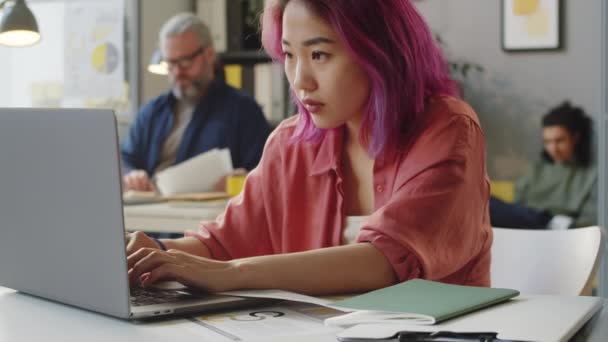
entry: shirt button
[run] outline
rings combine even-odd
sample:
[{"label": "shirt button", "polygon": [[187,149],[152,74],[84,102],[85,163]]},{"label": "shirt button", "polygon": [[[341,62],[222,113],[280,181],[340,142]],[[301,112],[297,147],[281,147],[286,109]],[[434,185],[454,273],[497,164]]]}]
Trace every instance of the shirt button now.
[{"label": "shirt button", "polygon": [[384,191],[384,187],[381,185],[377,185],[376,188],[377,192],[381,192],[380,193]]}]

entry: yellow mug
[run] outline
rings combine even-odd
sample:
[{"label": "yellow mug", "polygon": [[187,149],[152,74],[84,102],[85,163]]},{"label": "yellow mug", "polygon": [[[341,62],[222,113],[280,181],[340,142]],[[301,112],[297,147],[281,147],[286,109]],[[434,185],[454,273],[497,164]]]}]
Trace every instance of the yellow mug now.
[{"label": "yellow mug", "polygon": [[244,185],[244,184],[246,177],[245,175],[230,175],[226,177],[226,192],[232,197],[237,196],[241,191]]}]

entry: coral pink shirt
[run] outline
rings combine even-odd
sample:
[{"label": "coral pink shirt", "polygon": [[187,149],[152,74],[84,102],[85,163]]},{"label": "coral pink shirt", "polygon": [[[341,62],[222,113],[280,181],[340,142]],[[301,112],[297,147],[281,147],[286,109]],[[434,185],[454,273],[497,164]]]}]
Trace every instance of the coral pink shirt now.
[{"label": "coral pink shirt", "polygon": [[[374,192],[374,213],[363,223],[356,242],[369,242],[385,255],[401,282],[414,277],[450,283],[483,286],[490,286],[490,252],[492,237],[488,211],[489,185],[485,163],[485,141],[476,115],[470,107],[460,100],[450,97],[436,97],[428,102],[426,110],[408,148],[383,163],[376,160],[373,172]],[[186,234],[196,237],[206,245],[215,259],[225,260],[262,255],[296,252],[340,245],[345,222],[343,207],[342,173],[340,164],[344,129],[329,130],[318,142],[289,143],[297,121],[297,116],[284,121],[273,133],[267,142],[260,164],[248,176],[242,193],[230,201],[225,213],[212,222],[201,223],[199,231]]]}]

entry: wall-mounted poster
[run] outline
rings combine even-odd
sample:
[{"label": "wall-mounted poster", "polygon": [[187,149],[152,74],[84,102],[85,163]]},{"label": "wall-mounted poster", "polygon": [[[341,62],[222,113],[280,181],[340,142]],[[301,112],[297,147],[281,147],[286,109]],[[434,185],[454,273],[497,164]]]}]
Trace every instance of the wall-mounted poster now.
[{"label": "wall-mounted poster", "polygon": [[64,94],[66,98],[93,99],[120,98],[124,93],[124,82],[125,78],[124,65],[124,4],[126,0],[72,1],[66,2],[65,19],[65,43]]},{"label": "wall-mounted poster", "polygon": [[507,51],[536,50],[559,49],[561,46],[561,0],[502,0],[501,7],[502,29],[502,48]]}]

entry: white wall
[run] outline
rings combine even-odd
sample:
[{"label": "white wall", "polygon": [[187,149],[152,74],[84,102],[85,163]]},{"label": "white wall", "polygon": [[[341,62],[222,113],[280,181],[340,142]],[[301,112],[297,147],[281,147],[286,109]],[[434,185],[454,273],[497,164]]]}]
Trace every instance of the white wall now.
[{"label": "white wall", "polygon": [[491,178],[515,179],[529,162],[537,158],[541,149],[540,128],[540,119],[548,109],[566,99],[582,107],[590,114],[596,116],[600,113],[601,62],[601,1],[591,0],[561,1],[565,6],[563,19],[564,47],[561,51],[509,53],[502,51],[500,37],[500,0],[426,0],[415,2],[434,32],[439,33],[446,43],[446,48],[451,59],[468,61],[480,64],[485,68],[485,72],[473,75],[464,83],[465,98],[478,112],[486,136],[488,148],[488,167]]},{"label": "white wall", "polygon": [[181,12],[194,10],[193,0],[141,0],[140,17],[141,22],[140,31],[140,103],[144,103],[154,97],[168,90],[168,84],[167,77],[149,73],[147,70],[147,66],[154,50],[158,45],[158,34],[162,25],[171,17],[176,14]]},{"label": "white wall", "polygon": [[42,37],[38,44],[23,48],[0,46],[0,64],[4,70],[0,83],[0,106],[13,107],[27,107],[32,106],[31,83],[50,82],[62,84],[64,77],[63,44],[64,14],[65,6],[63,2],[31,3],[30,6],[36,17]]},{"label": "white wall", "polygon": [[[27,2],[37,20],[41,36],[40,42],[35,45],[21,48],[0,46],[0,61],[4,72],[0,78],[0,106],[11,107],[83,107],[114,108],[119,115],[128,112],[129,102],[125,94],[116,96],[95,98],[85,95],[70,98],[64,97],[65,71],[71,71],[67,68],[74,68],[77,72],[81,66],[66,65],[66,41],[66,10],[68,1],[73,4],[76,0],[36,0]],[[117,89],[119,95],[124,89],[124,75],[119,74],[109,80],[110,85],[104,84],[111,90]],[[98,0],[78,0],[78,2],[87,2],[99,4]],[[115,0],[118,5],[130,0]],[[94,82],[89,87],[97,86]],[[98,94],[98,89],[92,93]]]},{"label": "white wall", "polygon": [[12,74],[10,66],[9,68],[10,56],[5,49],[9,49],[8,48],[0,46],[0,103],[0,107],[5,106],[9,102],[10,96],[9,92],[10,92],[12,81]]}]

